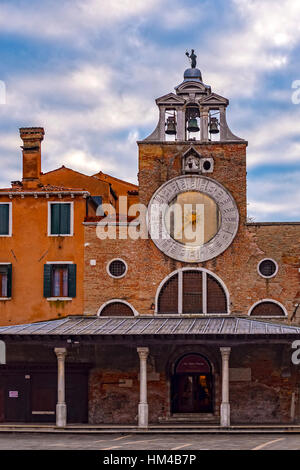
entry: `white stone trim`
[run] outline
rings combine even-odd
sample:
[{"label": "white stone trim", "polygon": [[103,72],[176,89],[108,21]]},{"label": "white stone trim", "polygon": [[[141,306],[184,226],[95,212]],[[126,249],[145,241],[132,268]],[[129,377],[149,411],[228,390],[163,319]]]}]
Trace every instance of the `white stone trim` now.
[{"label": "white stone trim", "polygon": [[6,201],[8,202],[0,202],[0,205],[5,205],[3,204],[9,205],[9,233],[5,235],[0,235],[1,239],[3,237],[12,237],[12,202],[10,202]]},{"label": "white stone trim", "polygon": [[[160,292],[165,283],[172,277],[177,274],[179,275],[178,282],[179,280],[178,287],[179,292],[181,291],[179,286],[183,270],[184,271],[200,271],[205,274],[202,278],[202,293],[204,290],[204,285],[207,274],[211,275],[214,278],[219,282],[224,290],[226,296],[227,306],[227,311],[225,314],[230,314],[230,295],[228,290],[225,284],[220,277],[211,271],[205,268],[193,267],[185,267],[180,269],[179,269],[172,272],[162,280],[157,289],[155,299],[155,315],[164,316],[174,316],[178,317],[181,313],[180,301],[182,301],[182,292],[178,297],[178,314],[172,315],[166,314],[166,315],[158,313],[158,300]],[[201,314],[182,314],[184,317],[189,316],[219,316],[224,315],[224,313],[214,313],[206,314],[207,309],[206,292],[204,297],[203,295],[203,310],[206,310]]]},{"label": "white stone trim", "polygon": [[71,297],[50,297],[46,299],[46,300],[50,302],[61,301],[71,301],[74,299]]},{"label": "white stone trim", "polygon": [[[251,306],[248,312],[248,316],[252,316],[251,314],[254,308],[261,303],[268,302],[270,302],[278,305],[282,308],[285,317],[288,317],[288,313],[286,309],[279,301],[272,299],[262,299],[258,301]],[[253,315],[254,318],[282,318],[275,315],[268,315],[260,316],[262,315],[257,316]]]},{"label": "white stone trim", "polygon": [[[257,271],[259,275],[263,278],[267,279],[271,279],[271,278],[275,277],[278,271],[278,264],[274,259],[270,258],[264,258],[260,260],[257,265]],[[259,269],[260,264],[264,261],[271,261],[275,264],[276,268],[274,274],[273,274],[270,276],[266,276],[261,273]]]},{"label": "white stone trim", "polygon": [[[106,306],[112,303],[122,303],[128,306],[132,311],[135,317],[136,316],[140,315],[138,313],[132,305],[128,302],[122,299],[112,299],[108,301],[107,301],[103,304],[102,304],[97,313],[97,316],[101,316],[101,312],[103,311]],[[117,318],[119,317],[115,317],[113,318]],[[121,318],[123,318],[122,316]]]},{"label": "white stone trim", "polygon": [[[125,260],[121,258],[114,258],[107,262],[106,266],[106,270],[109,276],[115,279],[120,279],[126,276],[126,275],[128,271],[128,266]],[[123,275],[119,276],[114,276],[114,275],[110,273],[109,268],[111,263],[115,261],[120,261],[124,263],[125,265],[125,271]]]},{"label": "white stone trim", "polygon": [[[74,202],[72,201],[48,201],[48,236],[51,237],[70,237],[74,235]],[[54,204],[69,204],[71,205],[70,216],[70,234],[51,234],[51,205],[53,205]]]},{"label": "white stone trim", "polygon": [[46,264],[55,265],[63,265],[74,264],[74,262],[72,261],[50,261],[46,262]]},{"label": "white stone trim", "polygon": [[60,191],[18,191],[10,190],[12,191],[1,192],[1,196],[7,196],[11,198],[15,196],[22,196],[20,197],[28,196],[32,196],[36,197],[43,196],[49,197],[50,196],[60,196],[60,195],[68,197],[70,196],[73,197],[73,195],[80,196],[82,195],[85,199],[86,198],[91,194],[87,191],[71,191],[73,190],[67,191],[66,190]]}]

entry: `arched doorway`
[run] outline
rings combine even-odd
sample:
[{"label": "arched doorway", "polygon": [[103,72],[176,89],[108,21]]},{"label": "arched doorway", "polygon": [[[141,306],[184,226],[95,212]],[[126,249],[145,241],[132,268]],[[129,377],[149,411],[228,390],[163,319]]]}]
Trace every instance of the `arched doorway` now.
[{"label": "arched doorway", "polygon": [[171,413],[213,413],[212,377],[211,366],[206,358],[199,354],[195,353],[185,355],[178,360],[175,366],[171,384]]}]

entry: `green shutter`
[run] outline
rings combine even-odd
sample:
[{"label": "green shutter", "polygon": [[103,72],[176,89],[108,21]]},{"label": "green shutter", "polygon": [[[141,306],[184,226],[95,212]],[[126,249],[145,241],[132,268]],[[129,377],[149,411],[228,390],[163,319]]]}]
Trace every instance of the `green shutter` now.
[{"label": "green shutter", "polygon": [[51,206],[51,235],[69,235],[71,232],[71,222],[70,224],[71,216],[71,204],[67,203],[60,204],[53,203]]},{"label": "green shutter", "polygon": [[60,204],[60,234],[70,234],[70,204]]},{"label": "green shutter", "polygon": [[9,204],[0,204],[0,235],[9,235]]},{"label": "green shutter", "polygon": [[51,235],[56,235],[60,234],[60,204],[51,204]]},{"label": "green shutter", "polygon": [[45,264],[44,267],[44,297],[48,298],[52,296],[52,265],[50,264]]},{"label": "green shutter", "polygon": [[68,296],[71,297],[76,297],[76,264],[69,264],[68,267]]},{"label": "green shutter", "polygon": [[10,298],[12,297],[12,266],[10,263],[7,267],[7,297]]}]

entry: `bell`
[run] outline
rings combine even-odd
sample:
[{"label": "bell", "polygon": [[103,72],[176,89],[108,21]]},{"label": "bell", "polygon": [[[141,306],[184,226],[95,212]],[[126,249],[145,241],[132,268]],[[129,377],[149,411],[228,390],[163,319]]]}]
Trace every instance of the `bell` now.
[{"label": "bell", "polygon": [[198,132],[200,130],[197,122],[197,119],[193,118],[191,118],[190,120],[189,118],[187,130],[190,132]]},{"label": "bell", "polygon": [[210,126],[209,130],[210,134],[218,134],[219,132],[218,123],[218,119],[214,117],[213,116],[210,120]]},{"label": "bell", "polygon": [[166,125],[167,126],[165,132],[166,134],[171,135],[176,135],[177,131],[176,130],[176,125],[175,118],[173,117],[168,117]]}]

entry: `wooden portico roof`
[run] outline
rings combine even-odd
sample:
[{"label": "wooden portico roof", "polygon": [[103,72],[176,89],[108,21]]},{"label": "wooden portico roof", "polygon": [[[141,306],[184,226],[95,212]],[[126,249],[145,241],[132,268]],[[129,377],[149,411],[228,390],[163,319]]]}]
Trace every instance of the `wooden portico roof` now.
[{"label": "wooden portico roof", "polygon": [[63,337],[78,336],[83,337],[138,336],[149,336],[153,337],[164,336],[172,337],[183,336],[205,337],[214,336],[220,337],[229,336],[233,337],[244,336],[276,337],[289,336],[298,336],[300,332],[300,327],[290,325],[283,323],[278,323],[242,317],[225,316],[185,317],[147,316],[125,317],[113,317],[72,316],[62,319],[28,324],[0,327],[0,338],[5,340],[14,337],[31,337],[32,339],[40,337]]}]

